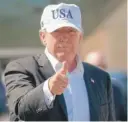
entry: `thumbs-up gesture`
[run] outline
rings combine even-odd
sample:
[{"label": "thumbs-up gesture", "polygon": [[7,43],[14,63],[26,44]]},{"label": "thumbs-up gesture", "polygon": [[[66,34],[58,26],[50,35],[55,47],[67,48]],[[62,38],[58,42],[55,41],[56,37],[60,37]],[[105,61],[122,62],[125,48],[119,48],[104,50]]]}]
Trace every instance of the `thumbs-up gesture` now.
[{"label": "thumbs-up gesture", "polygon": [[66,61],[64,62],[63,63],[63,64],[60,70],[61,71],[59,71],[54,75],[50,78],[49,83],[49,88],[52,94],[55,95],[60,95],[65,91],[63,90],[67,87],[68,83],[68,79],[66,75],[67,75],[68,71],[68,65]]}]

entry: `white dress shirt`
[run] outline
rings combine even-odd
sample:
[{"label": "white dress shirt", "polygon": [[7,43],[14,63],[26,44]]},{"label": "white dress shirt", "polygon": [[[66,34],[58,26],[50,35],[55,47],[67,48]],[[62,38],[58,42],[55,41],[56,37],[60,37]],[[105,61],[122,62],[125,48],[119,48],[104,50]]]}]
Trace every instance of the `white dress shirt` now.
[{"label": "white dress shirt", "polygon": [[[68,120],[71,121],[89,121],[90,119],[89,107],[88,96],[84,79],[83,77],[84,71],[82,63],[79,57],[77,57],[77,66],[72,72],[68,74],[68,77],[69,83],[63,94],[64,94],[64,96],[66,104],[68,116]],[[45,98],[46,104],[47,102],[48,107],[51,107],[54,100],[56,96],[55,95],[53,96],[48,87],[48,79],[44,84],[43,91],[44,89]],[[50,62],[52,66],[55,71],[55,72],[59,71],[62,66],[62,63],[61,63],[54,57],[48,52],[47,47],[45,50],[45,53]]]}]

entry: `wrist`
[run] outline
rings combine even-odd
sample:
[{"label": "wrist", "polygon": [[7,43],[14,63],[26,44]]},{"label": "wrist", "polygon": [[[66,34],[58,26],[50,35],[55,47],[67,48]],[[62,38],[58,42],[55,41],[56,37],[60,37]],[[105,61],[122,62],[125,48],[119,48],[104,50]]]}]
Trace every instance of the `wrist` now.
[{"label": "wrist", "polygon": [[51,78],[49,78],[48,83],[48,87],[50,91],[52,94],[53,96],[54,94],[52,90],[51,83]]}]

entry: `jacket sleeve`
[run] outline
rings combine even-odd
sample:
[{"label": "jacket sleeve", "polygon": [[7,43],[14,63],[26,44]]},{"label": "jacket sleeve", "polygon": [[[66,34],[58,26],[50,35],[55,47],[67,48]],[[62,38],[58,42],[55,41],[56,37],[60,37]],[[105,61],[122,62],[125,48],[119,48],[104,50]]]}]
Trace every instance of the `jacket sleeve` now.
[{"label": "jacket sleeve", "polygon": [[[7,90],[7,97],[10,114],[10,119],[13,121],[22,120],[26,121],[37,120],[37,118],[43,117],[49,110],[46,103],[45,104],[43,88],[44,82],[38,86],[36,88],[36,84],[33,75],[29,72],[25,70],[19,62],[14,61],[10,63],[9,63],[6,68],[5,71],[5,82]],[[51,107],[50,109],[52,109]]]},{"label": "jacket sleeve", "polygon": [[114,102],[113,93],[111,81],[109,74],[107,76],[107,92],[108,90],[107,95],[109,104],[108,102],[108,108],[109,110],[108,109],[109,113],[108,121],[116,121],[115,114],[115,107]]}]

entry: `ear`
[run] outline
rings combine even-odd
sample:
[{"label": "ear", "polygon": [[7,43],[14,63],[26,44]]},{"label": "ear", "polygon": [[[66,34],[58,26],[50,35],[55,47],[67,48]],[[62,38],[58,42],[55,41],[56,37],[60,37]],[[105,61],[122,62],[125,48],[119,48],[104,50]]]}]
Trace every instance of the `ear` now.
[{"label": "ear", "polygon": [[80,33],[80,40],[79,38],[80,42],[79,40],[80,43],[83,39],[83,33]]},{"label": "ear", "polygon": [[44,46],[46,46],[46,43],[45,38],[46,32],[44,32],[40,30],[39,33],[39,35],[40,39]]}]

